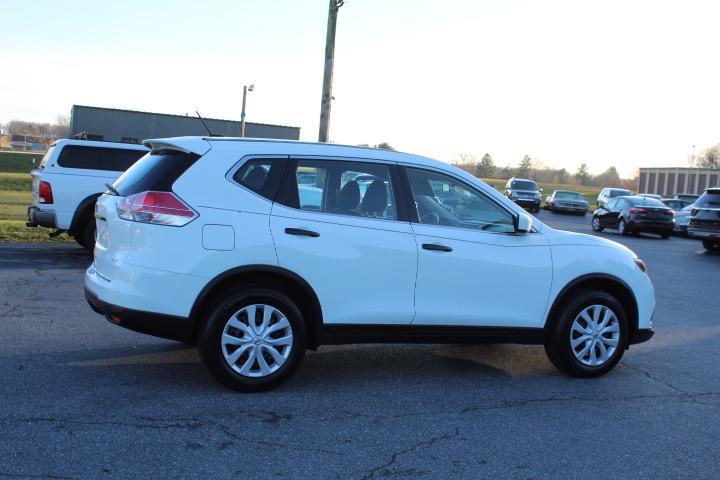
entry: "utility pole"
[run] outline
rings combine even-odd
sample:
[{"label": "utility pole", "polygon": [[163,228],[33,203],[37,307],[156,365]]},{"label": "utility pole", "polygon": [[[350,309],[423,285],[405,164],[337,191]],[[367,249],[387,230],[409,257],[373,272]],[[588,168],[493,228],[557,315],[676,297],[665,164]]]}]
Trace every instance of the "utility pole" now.
[{"label": "utility pole", "polygon": [[248,86],[246,85],[243,86],[243,94],[242,105],[241,118],[240,133],[240,137],[245,137],[245,127],[246,105],[247,91],[253,92],[254,86],[252,84]]},{"label": "utility pole", "polygon": [[319,134],[319,142],[328,142],[329,138],[329,126],[332,96],[332,87],[334,56],[337,16],[339,8],[344,5],[344,0],[329,0],[329,6],[326,41],[325,57],[320,119]]}]

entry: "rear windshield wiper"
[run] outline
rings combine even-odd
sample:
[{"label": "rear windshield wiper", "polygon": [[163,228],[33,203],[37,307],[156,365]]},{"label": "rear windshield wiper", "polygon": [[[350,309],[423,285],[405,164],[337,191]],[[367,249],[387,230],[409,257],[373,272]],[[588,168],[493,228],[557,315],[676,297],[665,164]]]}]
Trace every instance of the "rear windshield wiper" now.
[{"label": "rear windshield wiper", "polygon": [[113,186],[108,183],[104,183],[107,188],[113,195],[120,196],[120,194]]}]

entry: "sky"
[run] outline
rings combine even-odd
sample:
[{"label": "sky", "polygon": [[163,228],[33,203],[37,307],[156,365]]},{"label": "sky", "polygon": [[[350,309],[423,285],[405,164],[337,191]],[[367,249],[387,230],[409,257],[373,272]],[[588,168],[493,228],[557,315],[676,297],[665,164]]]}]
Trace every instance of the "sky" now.
[{"label": "sky", "polygon": [[[333,142],[350,144],[387,142],[398,149],[452,162],[460,153],[491,154],[497,165],[517,165],[526,154],[548,166],[574,171],[584,162],[595,174],[615,165],[623,176],[632,176],[639,166],[686,166],[690,155],[720,141],[720,69],[717,32],[720,1],[514,0],[347,0],[339,11],[330,136]],[[0,34],[0,123],[16,119],[50,123],[77,104],[180,114],[199,111],[206,117],[239,119],[243,84],[256,85],[248,98],[247,121],[300,126],[302,140],[317,141],[328,4],[326,0],[143,1],[101,2],[92,1],[0,0],[3,18]]]}]

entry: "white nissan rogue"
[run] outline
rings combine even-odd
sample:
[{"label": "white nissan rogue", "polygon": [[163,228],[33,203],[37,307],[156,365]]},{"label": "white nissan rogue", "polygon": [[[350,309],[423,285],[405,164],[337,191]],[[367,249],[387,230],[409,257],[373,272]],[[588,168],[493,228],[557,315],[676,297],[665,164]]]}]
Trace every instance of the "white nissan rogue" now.
[{"label": "white nissan rogue", "polygon": [[93,309],[121,327],[198,345],[207,368],[225,385],[241,391],[269,390],[287,379],[299,366],[306,350],[322,345],[365,342],[456,343],[504,342],[543,345],[553,365],[575,377],[597,377],[614,368],[629,345],[651,339],[654,292],[643,262],[627,247],[598,237],[555,230],[530,217],[519,207],[474,177],[445,163],[404,153],[329,144],[223,138],[181,137],[144,142],[152,150],[122,175],[96,202],[97,232],[94,261],[85,274],[85,295]]}]

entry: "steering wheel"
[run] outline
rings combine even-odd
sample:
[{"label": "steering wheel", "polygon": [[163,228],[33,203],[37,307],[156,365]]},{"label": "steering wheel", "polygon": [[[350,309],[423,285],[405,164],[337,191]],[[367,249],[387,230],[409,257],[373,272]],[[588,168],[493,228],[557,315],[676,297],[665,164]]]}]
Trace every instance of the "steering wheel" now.
[{"label": "steering wheel", "polygon": [[421,216],[420,221],[421,224],[423,224],[438,225],[440,221],[440,217],[437,213],[433,212],[429,212]]}]

